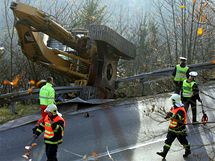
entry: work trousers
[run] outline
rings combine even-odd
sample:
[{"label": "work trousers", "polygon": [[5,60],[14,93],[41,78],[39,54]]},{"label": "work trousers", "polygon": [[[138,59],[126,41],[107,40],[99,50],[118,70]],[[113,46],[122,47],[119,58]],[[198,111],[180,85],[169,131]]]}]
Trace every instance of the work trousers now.
[{"label": "work trousers", "polygon": [[187,136],[186,132],[182,133],[179,132],[175,133],[177,132],[168,131],[167,136],[165,142],[165,146],[169,148],[170,148],[171,145],[175,139],[176,137],[180,143],[184,146],[185,150],[190,150],[190,145],[189,145],[187,140],[186,137]]},{"label": "work trousers", "polygon": [[191,105],[192,115],[192,122],[196,122],[197,121],[196,116],[197,118],[196,113],[197,113],[196,104],[196,99],[195,99],[191,97],[187,98],[189,97],[182,97],[182,102],[184,105],[186,112],[188,111],[190,105]]},{"label": "work trousers", "polygon": [[41,115],[41,119],[38,120],[36,124],[36,126],[40,126],[38,125],[43,122],[45,118],[45,115],[46,117],[47,113],[43,111],[48,107],[45,105],[40,105]]},{"label": "work trousers", "polygon": [[58,145],[56,144],[46,144],[46,151],[47,161],[58,161],[57,158],[57,153]]},{"label": "work trousers", "polygon": [[180,95],[182,87],[183,81],[174,81],[175,87],[175,93]]}]

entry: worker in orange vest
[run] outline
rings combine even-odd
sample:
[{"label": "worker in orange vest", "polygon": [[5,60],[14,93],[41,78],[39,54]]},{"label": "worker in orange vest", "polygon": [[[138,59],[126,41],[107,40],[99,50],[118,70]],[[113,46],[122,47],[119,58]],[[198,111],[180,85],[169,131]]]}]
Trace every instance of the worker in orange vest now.
[{"label": "worker in orange vest", "polygon": [[57,155],[58,145],[62,143],[63,142],[63,138],[64,132],[65,122],[61,115],[58,111],[57,107],[55,104],[51,104],[50,106],[49,104],[45,110],[45,111],[47,114],[43,122],[41,123],[40,124],[36,130],[34,135],[37,137],[43,132],[44,132],[44,140],[46,147],[46,151],[47,161],[57,161]]},{"label": "worker in orange vest", "polygon": [[173,106],[170,111],[171,112],[168,112],[166,117],[164,118],[166,119],[170,119],[170,122],[167,135],[166,137],[165,144],[163,147],[163,151],[162,152],[158,152],[156,153],[165,159],[166,156],[171,146],[171,145],[175,139],[176,138],[177,138],[179,142],[183,145],[185,149],[185,153],[183,156],[183,157],[187,157],[190,153],[191,154],[190,146],[187,139],[186,138],[187,134],[186,131],[186,127],[185,127],[187,119],[186,116],[186,111],[182,103],[181,104],[181,99],[180,95],[176,94],[174,94],[169,98],[171,98],[173,105]]}]

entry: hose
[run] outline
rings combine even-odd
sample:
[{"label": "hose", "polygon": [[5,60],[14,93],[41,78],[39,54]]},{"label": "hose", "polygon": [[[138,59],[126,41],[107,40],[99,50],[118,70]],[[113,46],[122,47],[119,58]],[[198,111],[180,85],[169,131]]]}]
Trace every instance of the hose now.
[{"label": "hose", "polygon": [[212,95],[207,94],[204,92],[200,90],[198,91],[203,94],[204,94],[204,95],[209,97],[210,98],[215,100],[215,97],[210,96]]}]

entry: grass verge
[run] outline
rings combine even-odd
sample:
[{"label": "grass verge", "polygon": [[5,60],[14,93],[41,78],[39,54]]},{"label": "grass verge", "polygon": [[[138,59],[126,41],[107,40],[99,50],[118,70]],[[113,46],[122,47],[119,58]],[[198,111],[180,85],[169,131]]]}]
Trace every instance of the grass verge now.
[{"label": "grass verge", "polygon": [[8,122],[8,121],[12,120],[25,116],[38,113],[40,110],[39,105],[35,104],[29,104],[25,105],[20,103],[17,103],[16,106],[16,113],[18,114],[13,114],[10,108],[11,107],[6,106],[0,107],[0,124],[2,124]]}]

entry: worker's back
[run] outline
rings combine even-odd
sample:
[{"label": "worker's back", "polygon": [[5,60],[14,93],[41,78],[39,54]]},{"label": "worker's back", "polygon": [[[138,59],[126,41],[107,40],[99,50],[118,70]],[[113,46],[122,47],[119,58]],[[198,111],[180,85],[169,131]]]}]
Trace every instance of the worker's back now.
[{"label": "worker's back", "polygon": [[40,105],[46,105],[53,104],[55,101],[55,91],[53,87],[52,88],[52,84],[47,82],[46,85],[43,86],[40,90],[39,97],[40,101]]}]

